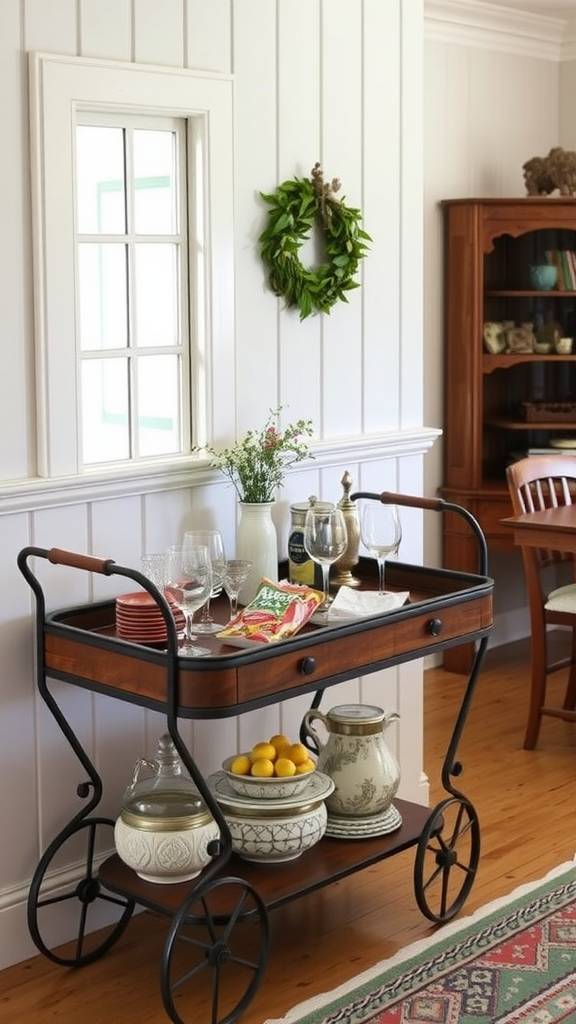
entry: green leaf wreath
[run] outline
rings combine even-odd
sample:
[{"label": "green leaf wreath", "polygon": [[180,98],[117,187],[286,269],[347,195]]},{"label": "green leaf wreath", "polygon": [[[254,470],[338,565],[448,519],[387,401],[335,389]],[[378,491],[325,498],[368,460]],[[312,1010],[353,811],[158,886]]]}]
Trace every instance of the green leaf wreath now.
[{"label": "green leaf wreath", "polygon": [[[371,236],[361,227],[361,210],[347,207],[343,200],[335,197],[342,184],[337,178],[325,184],[320,164],[316,163],[311,173],[311,179],[295,178],[282,183],[273,194],[259,193],[269,206],[267,227],[259,237],[261,256],[268,273],[268,282],[273,292],[285,300],[286,306],[299,308],[300,321],[317,312],[330,313],[332,306],[339,300],[348,301],[345,293],[360,286],[354,279],[361,259],[365,256]],[[316,224],[324,235],[325,261],[315,269],[305,269],[299,258],[299,248],[308,239]]]}]

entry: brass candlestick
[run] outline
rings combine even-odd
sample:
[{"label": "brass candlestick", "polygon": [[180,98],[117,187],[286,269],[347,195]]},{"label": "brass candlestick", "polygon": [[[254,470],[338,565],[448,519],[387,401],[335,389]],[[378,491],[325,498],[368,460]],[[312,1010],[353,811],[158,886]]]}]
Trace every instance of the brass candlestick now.
[{"label": "brass candlestick", "polygon": [[339,586],[344,585],[352,587],[358,587],[361,581],[352,575],[352,570],[359,562],[359,550],[360,532],[357,511],[355,503],[350,497],[353,479],[347,470],[340,481],[343,487],[343,495],[338,504],[344,515],[347,531],[347,547],[345,553],[334,563],[331,573],[331,586]]}]

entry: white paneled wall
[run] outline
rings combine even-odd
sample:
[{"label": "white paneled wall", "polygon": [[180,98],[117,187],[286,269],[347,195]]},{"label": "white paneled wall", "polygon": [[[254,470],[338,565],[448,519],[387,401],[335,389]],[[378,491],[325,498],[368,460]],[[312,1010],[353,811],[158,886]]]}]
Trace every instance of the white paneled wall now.
[{"label": "white paneled wall", "polygon": [[[0,376],[0,429],[4,439],[0,464],[0,656],[0,743],[1,759],[0,818],[10,836],[0,855],[0,967],[35,953],[26,927],[26,899],[30,879],[42,851],[79,808],[76,787],[84,773],[35,689],[33,599],[16,566],[16,555],[23,546],[62,547],[138,567],[141,552],[161,549],[192,525],[221,527],[229,552],[234,550],[236,511],[234,495],[223,480],[204,475],[203,483],[191,487],[182,475],[162,485],[152,476],[137,489],[121,480],[51,488],[37,479],[27,64],[30,50],[232,73],[234,78],[234,252],[222,252],[221,260],[233,260],[234,360],[225,359],[224,317],[210,325],[210,355],[215,372],[207,399],[211,436],[226,440],[264,422],[270,408],[286,404],[289,417],[314,420],[316,458],[291,473],[274,511],[281,556],[286,554],[290,504],[313,493],[338,500],[343,472],[348,468],[358,489],[422,491],[424,455],[437,434],[422,425],[422,0],[209,0],[2,0],[0,7],[0,73],[4,161],[0,194],[1,236],[2,372]],[[362,286],[327,316],[301,322],[267,290],[256,244],[266,213],[258,192],[273,191],[284,178],[308,175],[318,159],[329,177],[340,177],[348,204],[360,207],[373,242],[361,274]],[[101,813],[114,818],[137,755],[154,756],[163,716],[58,682],[52,692],[105,781]],[[422,771],[421,664],[337,686],[330,700],[370,700],[401,711],[401,722],[390,731],[390,744],[402,759],[403,795],[426,802],[427,786]],[[181,726],[202,771],[216,770],[225,754],[275,730],[295,733],[309,701],[299,700],[234,720]],[[42,563],[37,566],[50,610],[114,596],[124,588],[121,580]],[[422,561],[422,523],[418,515],[405,520],[404,560]],[[66,912],[56,909],[50,920],[50,938],[55,944],[75,932]],[[63,858],[72,871],[75,849]]]}]

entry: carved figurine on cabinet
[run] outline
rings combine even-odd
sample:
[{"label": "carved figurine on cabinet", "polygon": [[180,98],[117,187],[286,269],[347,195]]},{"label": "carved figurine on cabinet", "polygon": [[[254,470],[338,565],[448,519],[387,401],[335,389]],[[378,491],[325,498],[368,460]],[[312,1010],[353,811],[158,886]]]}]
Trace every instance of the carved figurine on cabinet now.
[{"label": "carved figurine on cabinet", "polygon": [[562,147],[553,147],[546,157],[533,157],[523,164],[523,168],[525,184],[528,195],[548,195],[558,189],[561,195],[568,196],[576,195],[576,152],[563,149]]}]

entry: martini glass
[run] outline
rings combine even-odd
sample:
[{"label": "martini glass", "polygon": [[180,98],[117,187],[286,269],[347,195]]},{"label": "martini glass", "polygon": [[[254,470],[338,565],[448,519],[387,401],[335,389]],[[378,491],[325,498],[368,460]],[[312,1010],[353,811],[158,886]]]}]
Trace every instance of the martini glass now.
[{"label": "martini glass", "polygon": [[230,605],[230,615],[231,619],[237,614],[239,594],[250,573],[252,566],[252,561],[246,560],[232,559],[234,560],[227,560],[223,580],[223,587],[229,599]]},{"label": "martini glass", "polygon": [[202,608],[201,617],[193,624],[196,634],[209,634],[216,633],[223,628],[222,624],[215,622],[210,613],[210,604],[211,598],[216,598],[222,592],[226,560],[223,539],[219,530],[190,530],[184,534],[183,546],[205,545],[208,549],[212,568],[212,586],[209,596]]},{"label": "martini glass", "polygon": [[322,567],[324,599],[318,610],[322,612],[327,612],[333,600],[329,593],[329,578],[330,566],[340,558],[346,550],[347,544],[347,532],[345,520],[342,509],[336,506],[320,508],[313,506],[307,511],[304,528],[304,548],[312,560]]},{"label": "martini glass", "polygon": [[193,643],[197,638],[193,635],[192,622],[194,612],[204,604],[209,596],[212,584],[211,566],[208,549],[205,545],[190,545],[186,546],[172,546],[167,553],[165,592],[167,599],[183,612],[185,619],[184,641],[179,653],[188,656],[197,656],[209,654],[211,649]]}]

